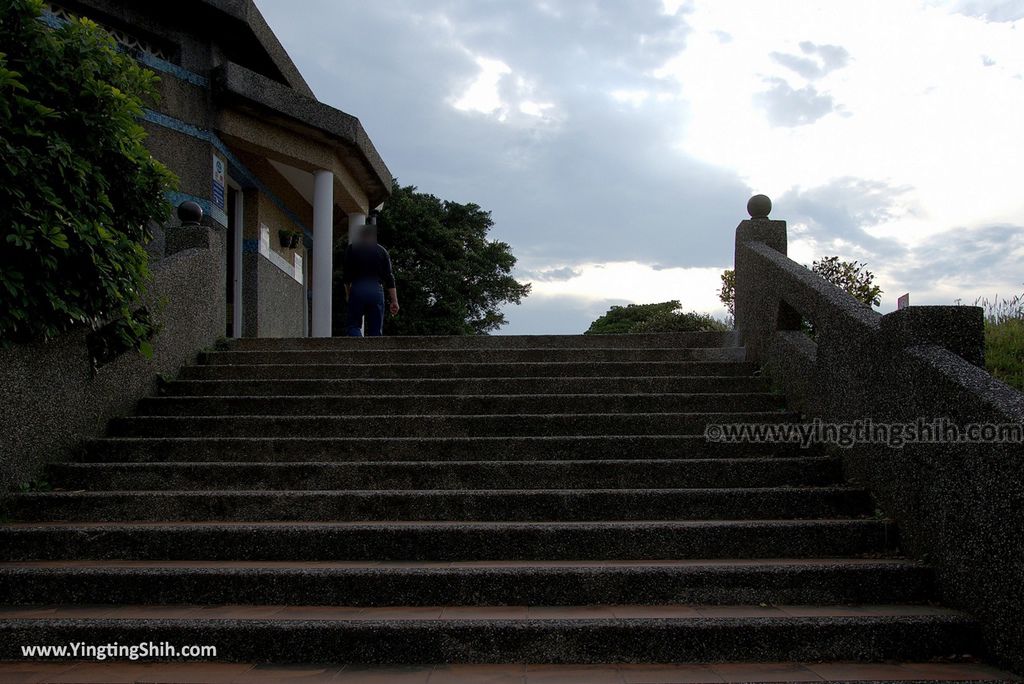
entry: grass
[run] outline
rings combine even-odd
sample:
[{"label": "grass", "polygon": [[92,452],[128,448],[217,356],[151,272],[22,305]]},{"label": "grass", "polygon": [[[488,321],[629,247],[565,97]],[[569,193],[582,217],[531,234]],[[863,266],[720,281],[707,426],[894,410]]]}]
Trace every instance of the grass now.
[{"label": "grass", "polygon": [[1024,391],[1024,293],[1008,299],[1001,299],[997,296],[992,299],[981,298],[974,303],[985,309],[985,356],[986,368],[992,375],[1018,390]]}]

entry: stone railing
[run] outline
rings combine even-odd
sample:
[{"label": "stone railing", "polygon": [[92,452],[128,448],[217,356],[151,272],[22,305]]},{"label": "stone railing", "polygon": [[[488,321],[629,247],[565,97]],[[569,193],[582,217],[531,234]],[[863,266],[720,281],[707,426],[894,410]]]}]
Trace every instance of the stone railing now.
[{"label": "stone railing", "polygon": [[[738,224],[735,247],[735,323],[749,360],[760,364],[774,386],[786,393],[791,406],[810,420],[833,424],[871,423],[884,429],[945,419],[959,430],[969,425],[1012,426],[1024,425],[1024,395],[994,378],[983,369],[984,345],[983,310],[974,306],[910,307],[882,316],[787,256],[786,222],[768,219],[771,204],[767,197],[755,196],[747,206],[752,218]],[[847,476],[870,491],[881,510],[897,522],[904,550],[934,566],[944,600],[975,615],[985,627],[986,638],[993,655],[1017,670],[1024,669],[1024,512],[1024,444],[975,441],[916,443],[899,447],[863,440],[843,448],[828,446],[842,458]],[[813,338],[802,330],[813,325]]]}]

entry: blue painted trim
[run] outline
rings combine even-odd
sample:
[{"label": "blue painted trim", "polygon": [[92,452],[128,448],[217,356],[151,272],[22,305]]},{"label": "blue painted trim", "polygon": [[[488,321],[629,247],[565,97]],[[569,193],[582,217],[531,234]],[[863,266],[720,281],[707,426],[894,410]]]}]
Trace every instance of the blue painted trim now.
[{"label": "blue painted trim", "polygon": [[138,61],[151,68],[158,71],[169,74],[181,80],[205,89],[209,88],[209,79],[206,77],[186,69],[178,65],[146,52],[142,52],[136,56]]},{"label": "blue painted trim", "polygon": [[215,137],[212,132],[180,120],[158,111],[146,108],[143,111],[143,120],[153,123],[202,140],[208,142],[212,142],[211,138]]},{"label": "blue painted trim", "polygon": [[[243,188],[254,188],[266,195],[285,215],[290,221],[304,233],[310,245],[312,240],[312,232],[288,206],[248,169],[241,162],[213,132],[193,125],[152,109],[144,109],[143,120],[207,142],[212,145],[228,160],[228,172]],[[142,52],[135,55],[136,59],[147,66],[203,88],[209,88],[209,79],[151,54]],[[226,226],[227,224],[226,214],[208,200],[181,193],[173,193],[182,197],[199,203],[205,212]],[[68,22],[48,11],[44,10],[39,19],[52,28],[58,28]],[[222,222],[217,216],[223,216]]]},{"label": "blue painted trim", "polygon": [[[199,74],[149,53],[140,51],[132,55],[138,61],[155,70],[169,74],[179,79],[203,88],[209,88],[209,79]],[[42,22],[54,29],[62,27],[69,22],[45,9],[39,18]],[[123,52],[128,52],[118,43],[118,49]]]},{"label": "blue painted trim", "polygon": [[237,158],[213,132],[179,120],[164,113],[149,109],[144,109],[143,120],[207,142],[226,158],[230,175],[244,188],[254,188],[267,196],[286,216],[298,228],[312,241],[312,232],[289,207]]},{"label": "blue painted trim", "polygon": [[179,206],[182,202],[189,201],[196,202],[202,209],[205,215],[209,216],[215,221],[226,228],[228,224],[228,219],[227,214],[208,199],[185,193],[173,191],[169,191],[164,194],[169,202],[175,207]]},{"label": "blue painted trim", "polygon": [[253,238],[243,239],[243,247],[242,249],[243,253],[259,253],[259,239]]}]

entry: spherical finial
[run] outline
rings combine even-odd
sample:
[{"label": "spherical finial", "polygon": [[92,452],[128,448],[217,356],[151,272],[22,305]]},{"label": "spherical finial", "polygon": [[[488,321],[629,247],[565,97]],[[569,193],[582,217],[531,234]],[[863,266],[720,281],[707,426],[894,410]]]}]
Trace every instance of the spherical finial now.
[{"label": "spherical finial", "polygon": [[755,219],[768,218],[772,207],[772,203],[769,197],[763,194],[757,194],[750,198],[747,204],[747,210],[750,216]]},{"label": "spherical finial", "polygon": [[177,210],[178,217],[181,221],[183,225],[196,225],[200,223],[203,217],[203,211],[199,204],[193,201],[185,201],[180,204]]}]

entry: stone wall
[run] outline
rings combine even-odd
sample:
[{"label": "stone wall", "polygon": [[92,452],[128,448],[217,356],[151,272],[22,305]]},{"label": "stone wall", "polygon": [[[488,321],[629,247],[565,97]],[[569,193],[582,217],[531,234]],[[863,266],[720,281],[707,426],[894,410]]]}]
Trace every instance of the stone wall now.
[{"label": "stone wall", "polygon": [[[305,262],[304,270],[308,272],[310,265],[309,253],[302,244],[297,250],[280,247],[279,229],[302,230],[265,193],[247,189],[244,195],[244,212],[246,252],[243,256],[243,335],[247,337],[299,337],[305,334],[305,308],[306,286],[277,265],[282,262],[293,266],[296,252]],[[269,254],[263,255],[259,247],[261,226],[269,228]],[[266,163],[265,172],[273,171],[273,167]],[[271,262],[272,256],[277,263]]]},{"label": "stone wall", "polygon": [[211,346],[224,333],[225,317],[223,236],[220,230],[204,227],[189,229],[191,234],[178,236],[168,230],[169,255],[152,264],[153,280],[144,301],[162,327],[153,341],[154,353],[151,360],[129,351],[94,372],[85,343],[88,330],[77,329],[49,342],[0,349],[0,493],[41,477],[45,463],[67,459],[83,439],[102,435],[108,419],[130,413],[140,398],[154,391],[158,374],[175,374],[181,366],[192,361],[198,351]]},{"label": "stone wall", "polygon": [[[919,419],[945,418],[958,427],[973,423],[1024,425],[1024,395],[992,377],[983,368],[983,319],[978,307],[913,307],[882,316],[786,256],[786,224],[764,218],[742,221],[736,232],[736,324],[750,360],[761,364],[774,383],[806,417],[836,424],[868,419],[877,424],[913,424]],[[879,507],[897,522],[904,550],[934,567],[944,602],[974,614],[982,623],[992,656],[1015,669],[1024,671],[1024,537],[1024,444],[938,443],[894,446],[860,443],[848,448],[830,447],[842,458],[847,475],[872,493]],[[814,324],[814,340],[799,330],[802,320]]]},{"label": "stone wall", "polygon": [[243,336],[248,337],[301,337],[304,333],[304,307],[305,287],[260,254],[251,252],[243,255],[243,281],[245,285],[243,297]]}]

